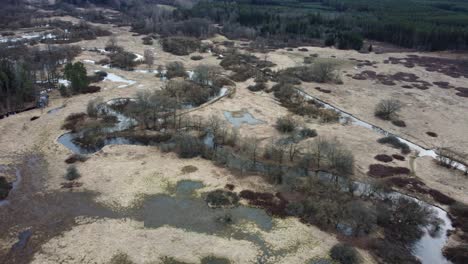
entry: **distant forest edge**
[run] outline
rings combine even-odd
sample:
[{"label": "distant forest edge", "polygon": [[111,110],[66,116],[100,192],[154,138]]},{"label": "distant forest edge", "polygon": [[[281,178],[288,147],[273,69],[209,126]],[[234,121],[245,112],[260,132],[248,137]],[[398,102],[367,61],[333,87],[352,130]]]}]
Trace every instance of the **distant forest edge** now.
[{"label": "distant forest edge", "polygon": [[[390,43],[403,47],[429,51],[448,50],[466,50],[468,46],[468,1],[464,0],[307,0],[240,0],[236,1],[216,0],[207,1],[175,0],[63,0],[66,2],[80,5],[89,2],[99,5],[111,6],[133,17],[134,28],[139,30],[148,29],[148,20],[155,20],[154,13],[149,6],[159,4],[171,5],[182,7],[174,11],[170,19],[176,24],[192,18],[202,18],[224,26],[221,31],[230,37],[253,38],[260,37],[278,39],[289,39],[301,41],[318,40],[327,45],[336,45],[344,50],[350,48],[361,49],[363,38]],[[155,26],[149,31],[157,31]],[[165,25],[170,26],[166,19]]]}]

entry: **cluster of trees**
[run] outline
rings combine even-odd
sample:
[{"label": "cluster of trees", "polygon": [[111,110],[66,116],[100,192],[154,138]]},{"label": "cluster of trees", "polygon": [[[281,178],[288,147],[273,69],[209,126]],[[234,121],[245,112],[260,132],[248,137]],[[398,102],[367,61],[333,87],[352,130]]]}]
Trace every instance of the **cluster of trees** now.
[{"label": "cluster of trees", "polygon": [[36,92],[34,84],[33,72],[25,61],[19,62],[13,62],[3,58],[0,62],[0,115],[4,114],[25,108],[29,105],[29,107],[33,107],[36,99]]},{"label": "cluster of trees", "polygon": [[87,71],[84,65],[80,62],[75,62],[77,63],[67,63],[64,69],[64,76],[70,83],[70,87],[69,87],[72,94],[77,94],[84,93],[87,89],[89,85],[89,81],[87,75]]},{"label": "cluster of trees", "polygon": [[37,101],[40,95],[40,92],[46,89],[56,87],[60,76],[59,69],[65,62],[71,60],[78,55],[81,49],[75,46],[58,46],[48,45],[43,48],[29,48],[24,46],[9,48],[0,47],[0,115],[25,109],[35,107]]}]

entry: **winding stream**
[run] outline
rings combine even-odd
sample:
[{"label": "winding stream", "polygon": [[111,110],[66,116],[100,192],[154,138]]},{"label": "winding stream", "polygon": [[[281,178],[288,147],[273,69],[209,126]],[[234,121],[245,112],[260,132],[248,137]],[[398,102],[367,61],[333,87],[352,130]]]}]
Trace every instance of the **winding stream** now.
[{"label": "winding stream", "polygon": [[[386,136],[393,136],[397,138],[402,142],[407,144],[410,148],[410,149],[415,151],[418,155],[418,157],[422,157],[427,156],[437,159],[439,156],[434,149],[427,149],[410,141],[383,129],[379,127],[366,122],[356,117],[351,114],[340,109],[328,103],[301,90],[297,89],[297,92],[302,96],[308,100],[312,100],[321,104],[326,108],[334,110],[340,114],[340,122],[346,122],[350,120],[352,124],[363,127],[383,135]],[[463,163],[455,162],[453,167],[459,170],[466,171],[467,167]]]},{"label": "winding stream", "polygon": [[[453,228],[447,212],[439,208],[412,197],[396,192],[392,192],[383,195],[390,198],[397,198],[402,197],[415,200],[422,205],[428,207],[433,210],[442,221],[439,231],[436,236],[431,236],[428,228],[423,236],[414,244],[414,255],[421,259],[422,264],[443,263],[451,263],[442,254],[442,250],[448,238],[447,231]],[[202,208],[205,203],[182,200],[175,200],[169,197],[154,197],[146,202],[149,209],[156,209],[154,210],[145,210],[147,213],[152,211],[159,212],[162,210],[167,213],[167,217],[151,218],[152,212],[145,216],[145,225],[153,227],[160,226],[168,222],[174,223],[179,227],[184,228],[188,224],[182,221],[175,221],[174,218],[181,208]],[[74,143],[73,139],[81,134],[77,133],[67,133],[58,138],[58,142],[62,144],[75,153],[80,154],[90,154],[95,152],[102,148],[83,148]],[[129,128],[136,124],[136,121],[121,114],[106,106],[105,107],[111,115],[115,115],[118,120],[117,124],[113,127],[107,128],[109,132],[121,131]],[[104,145],[118,144],[143,145],[143,143],[124,138],[113,138],[104,142]],[[355,194],[358,195],[364,194],[372,188],[369,184],[359,182],[355,182]],[[194,222],[189,224],[191,226],[197,226],[201,231],[208,232],[217,231],[202,221],[195,220],[199,218],[195,218]],[[286,177],[298,177],[303,176],[303,173],[286,167],[277,168],[283,170]],[[238,217],[243,218],[253,218],[257,220],[258,216],[249,217],[249,209],[243,208],[238,212],[232,209],[231,213],[235,215],[239,213]],[[257,162],[253,169],[259,172],[264,172],[270,169],[264,164]],[[329,173],[321,172],[318,177],[325,180],[332,180],[336,177]],[[243,160],[237,160],[233,159],[228,166],[234,167],[242,167]],[[209,134],[204,140],[206,145],[212,146],[212,139]],[[119,102],[120,98],[106,103],[108,105]],[[182,186],[180,188],[190,190],[190,185],[186,188]],[[245,237],[245,234],[241,234],[237,233],[237,236]],[[194,189],[202,186],[195,185]],[[356,122],[363,122],[357,119]]]}]

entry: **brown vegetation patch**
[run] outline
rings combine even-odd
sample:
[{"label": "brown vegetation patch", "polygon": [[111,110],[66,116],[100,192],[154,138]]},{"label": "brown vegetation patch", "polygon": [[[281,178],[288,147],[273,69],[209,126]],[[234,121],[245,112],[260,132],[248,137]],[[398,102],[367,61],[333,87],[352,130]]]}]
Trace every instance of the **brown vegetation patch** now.
[{"label": "brown vegetation patch", "polygon": [[467,246],[465,245],[460,245],[460,246],[445,248],[443,252],[443,255],[454,263],[459,264],[468,263],[468,253]]},{"label": "brown vegetation patch", "polygon": [[392,121],[391,123],[396,126],[401,127],[406,127],[406,123],[402,120],[392,120]]},{"label": "brown vegetation patch", "polygon": [[426,132],[427,135],[431,137],[438,137],[438,134],[437,133],[428,131],[429,132]]},{"label": "brown vegetation patch", "polygon": [[392,157],[397,160],[404,161],[405,159],[405,157],[401,155],[397,154],[393,154]]},{"label": "brown vegetation patch", "polygon": [[286,211],[287,200],[279,193],[276,194],[256,192],[248,190],[244,190],[240,192],[239,196],[244,199],[249,201],[249,204],[253,206],[257,206],[265,209],[269,214],[280,217],[285,217],[288,215]]},{"label": "brown vegetation patch", "polygon": [[319,87],[315,87],[315,89],[323,93],[329,94],[330,92],[331,94],[331,90],[326,89]]},{"label": "brown vegetation patch", "polygon": [[456,201],[452,198],[444,194],[439,191],[434,189],[430,189],[428,192],[429,196],[430,194],[434,200],[442,204],[447,205],[451,205],[455,203]]},{"label": "brown vegetation patch", "polygon": [[413,55],[409,55],[405,58],[398,58],[390,57],[383,63],[390,62],[393,64],[401,64],[407,66],[412,66],[416,65],[424,68],[430,72],[438,72],[454,78],[464,77],[468,79],[468,61],[460,59],[442,58],[423,56]]},{"label": "brown vegetation patch", "polygon": [[62,125],[62,129],[70,130],[75,132],[78,125],[78,124],[84,121],[87,115],[85,113],[81,112],[79,113],[73,113],[66,117],[64,124]]},{"label": "brown vegetation patch", "polygon": [[70,164],[71,164],[75,163],[79,161],[80,162],[85,162],[88,158],[86,156],[78,154],[73,154],[71,155],[65,159],[65,163]]},{"label": "brown vegetation patch", "polygon": [[233,191],[235,187],[235,185],[231,184],[227,184],[226,183],[225,188],[231,191]]},{"label": "brown vegetation patch", "polygon": [[376,80],[381,83],[385,85],[392,86],[396,85],[396,82],[407,82],[413,84],[412,86],[406,85],[402,88],[410,89],[413,87],[420,89],[426,89],[430,86],[433,86],[430,83],[419,79],[417,75],[410,73],[398,72],[392,75],[388,75],[381,73],[378,74],[374,71],[366,70],[354,75],[352,78],[358,80]]},{"label": "brown vegetation patch", "polygon": [[186,165],[188,166],[184,166],[181,170],[181,171],[183,174],[187,174],[192,173],[198,171],[198,168],[196,166],[190,165]]},{"label": "brown vegetation patch", "polygon": [[463,97],[467,97],[468,99],[468,88],[459,87],[455,89],[459,92],[456,93],[457,96]]},{"label": "brown vegetation patch", "polygon": [[383,154],[378,154],[380,155],[377,155],[373,158],[375,159],[382,162],[387,162],[385,163],[393,161],[393,158],[391,156]]},{"label": "brown vegetation patch", "polygon": [[84,184],[80,182],[70,181],[72,182],[67,182],[61,183],[61,188],[66,189],[71,189],[80,187]]},{"label": "brown vegetation patch", "polygon": [[447,82],[441,81],[436,81],[438,82],[433,82],[433,84],[440,88],[445,89],[455,88]]},{"label": "brown vegetation patch", "polygon": [[379,164],[372,164],[369,166],[369,170],[367,174],[372,177],[378,178],[382,178],[389,177],[396,175],[406,175],[410,174],[410,170],[408,168],[404,167],[395,167]]}]

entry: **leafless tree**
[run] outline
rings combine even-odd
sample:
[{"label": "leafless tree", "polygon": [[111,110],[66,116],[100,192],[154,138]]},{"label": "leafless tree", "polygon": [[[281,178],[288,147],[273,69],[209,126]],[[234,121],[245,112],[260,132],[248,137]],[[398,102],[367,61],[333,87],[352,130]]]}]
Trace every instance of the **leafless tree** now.
[{"label": "leafless tree", "polygon": [[385,120],[390,120],[392,117],[394,115],[401,110],[402,106],[401,102],[399,100],[395,99],[385,99],[380,101],[377,105],[375,109],[375,116]]},{"label": "leafless tree", "polygon": [[150,70],[154,64],[154,61],[155,59],[153,51],[149,50],[145,50],[144,53],[144,60],[146,65],[147,65]]}]

